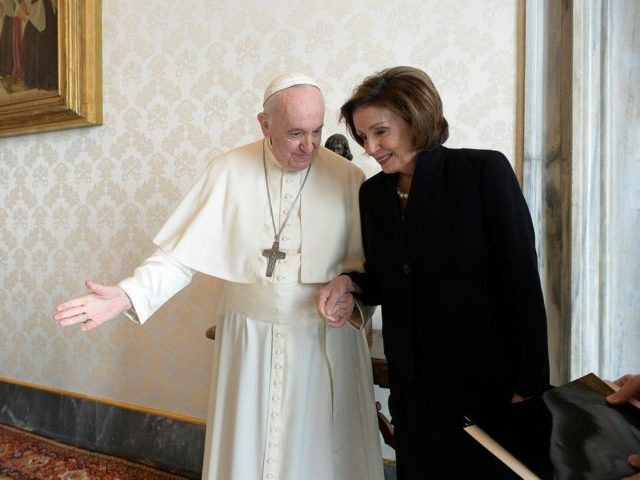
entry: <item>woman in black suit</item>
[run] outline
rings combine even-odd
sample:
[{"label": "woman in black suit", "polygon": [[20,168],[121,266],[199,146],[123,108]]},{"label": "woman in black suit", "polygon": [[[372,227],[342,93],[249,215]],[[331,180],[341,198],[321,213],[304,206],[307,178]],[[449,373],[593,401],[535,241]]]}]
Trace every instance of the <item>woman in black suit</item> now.
[{"label": "woman in black suit", "polygon": [[360,193],[361,224],[366,264],[365,272],[338,276],[322,290],[318,298],[318,310],[335,326],[345,320],[333,315],[335,306],[353,294],[367,304],[382,306],[384,347],[389,368],[391,416],[395,428],[398,479],[445,478],[497,478],[490,472],[492,461],[462,429],[464,414],[477,408],[517,401],[548,389],[549,377],[546,317],[538,271],[531,217],[512,168],[506,157],[497,151],[447,148],[443,146],[449,134],[438,92],[427,74],[413,67],[392,67],[364,79],[341,109],[341,116],[354,139],[379,163],[383,171],[363,183]]}]

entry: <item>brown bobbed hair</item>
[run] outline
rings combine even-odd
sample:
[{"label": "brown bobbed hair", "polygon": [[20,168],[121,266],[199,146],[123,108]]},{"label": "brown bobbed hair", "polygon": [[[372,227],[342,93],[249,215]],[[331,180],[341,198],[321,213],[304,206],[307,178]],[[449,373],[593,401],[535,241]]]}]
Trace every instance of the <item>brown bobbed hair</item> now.
[{"label": "brown bobbed hair", "polygon": [[340,121],[344,120],[349,133],[360,146],[364,146],[363,140],[357,135],[353,119],[354,112],[361,107],[372,106],[388,109],[400,116],[407,122],[411,129],[413,145],[416,151],[431,150],[447,141],[449,135],[447,122],[443,115],[443,110],[441,98],[430,77],[422,70],[407,66],[398,66],[385,69],[365,78],[362,83],[355,88],[350,98],[340,109]]}]

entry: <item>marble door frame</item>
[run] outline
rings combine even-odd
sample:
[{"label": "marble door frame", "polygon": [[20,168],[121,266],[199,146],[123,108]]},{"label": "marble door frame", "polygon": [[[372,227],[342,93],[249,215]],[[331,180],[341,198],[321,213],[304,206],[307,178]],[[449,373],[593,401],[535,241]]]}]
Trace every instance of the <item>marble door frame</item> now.
[{"label": "marble door frame", "polygon": [[539,263],[548,315],[552,372],[552,383],[562,383],[591,371],[609,378],[630,370],[640,371],[640,349],[633,347],[640,342],[640,303],[630,282],[640,284],[639,256],[624,237],[640,232],[640,223],[629,204],[639,203],[637,191],[628,177],[640,172],[640,160],[637,155],[640,133],[640,121],[635,121],[640,95],[633,90],[634,81],[640,81],[639,53],[640,33],[633,23],[640,17],[640,6],[631,0],[526,0],[525,13],[523,172],[523,188],[536,228]]}]

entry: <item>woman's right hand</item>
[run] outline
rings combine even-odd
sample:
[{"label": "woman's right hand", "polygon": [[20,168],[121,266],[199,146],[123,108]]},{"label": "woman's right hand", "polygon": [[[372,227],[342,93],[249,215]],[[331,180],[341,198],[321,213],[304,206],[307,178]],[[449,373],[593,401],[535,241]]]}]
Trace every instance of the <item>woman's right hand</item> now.
[{"label": "woman's right hand", "polygon": [[81,331],[86,332],[116,317],[126,310],[132,307],[129,297],[120,286],[104,286],[88,280],[84,283],[91,293],[70,299],[56,306],[54,318],[60,326],[82,325]]}]

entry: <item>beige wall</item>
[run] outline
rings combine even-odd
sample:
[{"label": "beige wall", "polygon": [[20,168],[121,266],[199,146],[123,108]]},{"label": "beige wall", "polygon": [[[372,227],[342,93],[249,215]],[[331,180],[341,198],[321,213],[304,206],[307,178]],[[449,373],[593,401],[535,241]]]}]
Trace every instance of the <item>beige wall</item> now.
[{"label": "beige wall", "polygon": [[[84,278],[110,284],[127,275],[152,250],[151,238],[205,165],[217,153],[259,137],[256,119],[264,86],[275,75],[292,68],[313,75],[323,84],[328,105],[325,136],[345,129],[337,124],[337,109],[357,81],[378,68],[405,63],[427,69],[440,89],[451,126],[450,146],[495,148],[514,158],[516,133],[517,0],[432,0],[387,2],[377,0],[292,2],[279,0],[269,2],[190,0],[180,2],[107,0],[103,2],[104,126],[0,139],[0,376],[8,378],[196,417],[205,417],[212,342],[205,339],[204,332],[215,321],[216,281],[200,278],[168,304],[142,328],[122,318],[87,334],[57,327],[50,316],[56,302],[82,292]],[[378,170],[354,148],[357,161],[370,175]]]}]

